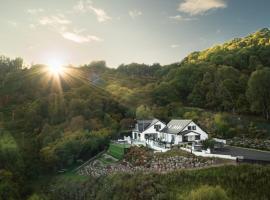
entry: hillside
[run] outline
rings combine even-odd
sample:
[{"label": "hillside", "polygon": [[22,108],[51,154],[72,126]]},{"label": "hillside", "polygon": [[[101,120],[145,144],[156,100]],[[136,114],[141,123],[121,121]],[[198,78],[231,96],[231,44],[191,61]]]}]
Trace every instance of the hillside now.
[{"label": "hillside", "polygon": [[226,65],[231,66],[239,70],[243,70],[251,72],[255,70],[256,68],[270,66],[270,61],[269,57],[270,53],[270,32],[268,28],[265,28],[243,38],[237,38],[231,41],[224,44],[215,46],[201,52],[195,52],[191,54],[184,59],[183,63],[194,63],[207,62],[212,64],[221,65]]},{"label": "hillside", "polygon": [[[173,117],[188,117],[197,120],[201,126],[205,127],[208,131],[220,136],[232,137],[245,133],[245,137],[252,137],[254,138],[270,136],[270,130],[268,125],[270,108],[270,88],[268,81],[270,78],[270,47],[269,43],[270,37],[270,30],[265,28],[243,38],[238,38],[224,44],[212,47],[201,52],[190,53],[181,63],[177,63],[166,66],[155,65],[136,64],[122,65],[116,69],[108,69],[99,74],[103,82],[102,86],[122,103],[131,109],[140,118],[148,118],[154,116],[166,121]],[[221,114],[224,127],[219,132],[215,121],[216,114]],[[86,66],[91,69],[95,63]],[[105,63],[103,64],[106,69]]]},{"label": "hillside", "polygon": [[[181,62],[165,66],[157,64],[150,65],[133,63],[126,65],[122,65],[115,69],[107,67],[105,61],[98,61],[78,67],[66,66],[64,73],[58,76],[49,72],[47,66],[41,65],[35,65],[30,68],[24,68],[22,58],[11,59],[1,56],[0,61],[0,188],[0,199],[24,199],[41,188],[47,187],[56,174],[73,168],[106,148],[110,139],[117,138],[120,132],[129,130],[134,123],[134,118],[147,118],[156,117],[166,121],[172,118],[191,118],[206,130],[212,136],[227,138],[232,138],[236,137],[253,140],[257,143],[270,137],[270,84],[270,30],[263,29],[242,39],[236,39],[200,52],[196,52],[189,55]],[[100,198],[108,198],[118,187],[123,186],[128,175],[124,175],[119,178],[115,176],[102,178],[95,187],[92,182],[86,182]],[[165,183],[160,175],[151,175],[148,183],[146,177],[141,177],[148,187],[146,193],[150,195],[159,188],[166,190],[162,185],[169,183],[170,178],[177,182],[171,174]],[[196,183],[192,182],[189,174],[177,174],[179,178],[188,176],[187,181],[188,186],[182,191],[172,188],[171,192],[165,193],[164,200],[171,195],[185,197],[188,188],[195,188]],[[217,173],[212,178],[215,183],[222,185],[231,198],[237,191],[229,185],[238,181],[217,178],[218,173],[225,174],[217,169]],[[127,196],[136,199],[132,191],[132,185],[142,180],[131,175],[130,185],[126,186]],[[103,193],[103,184],[107,184],[109,193]],[[206,179],[200,179],[201,184],[210,184]],[[246,199],[243,191],[243,195],[239,194],[236,199]],[[208,171],[200,171],[199,176],[204,177]],[[252,169],[247,167],[249,175],[255,173]],[[265,180],[261,174],[257,174],[259,180]],[[245,166],[232,170],[244,170]],[[117,189],[116,200],[120,193]],[[77,190],[82,190],[80,183]],[[259,167],[254,170],[262,172]],[[46,180],[38,182],[41,177]],[[245,181],[245,186],[251,184]],[[268,168],[261,169],[268,172]],[[69,188],[63,183],[65,189]]]},{"label": "hillside", "polygon": [[[90,158],[102,150],[107,146],[108,142],[118,131],[120,122],[123,118],[129,118],[128,109],[123,106],[116,101],[104,90],[93,85],[90,81],[83,77],[81,70],[73,68],[69,68],[67,72],[60,77],[50,74],[45,66],[34,66],[29,69],[22,69],[22,62],[18,62],[2,57],[0,61],[0,68],[1,72],[0,83],[0,122],[1,126],[0,133],[0,173],[4,181],[0,183],[0,199],[15,199],[20,199],[21,194],[28,193],[28,188],[23,185],[29,185],[29,181],[46,174],[51,175],[60,170],[68,168],[79,164],[85,160]],[[5,194],[4,191],[10,191],[10,194]],[[8,196],[4,198],[1,195]]]}]

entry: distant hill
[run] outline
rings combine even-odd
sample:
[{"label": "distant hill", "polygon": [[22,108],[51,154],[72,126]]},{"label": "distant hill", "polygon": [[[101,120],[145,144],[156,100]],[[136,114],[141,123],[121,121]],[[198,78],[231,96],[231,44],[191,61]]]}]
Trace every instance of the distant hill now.
[{"label": "distant hill", "polygon": [[210,62],[208,63],[219,65],[226,65],[234,67],[240,70],[253,70],[257,67],[264,66],[270,66],[270,30],[267,28],[265,28],[243,38],[237,38],[231,41],[225,43],[221,45],[218,45],[200,52],[195,52],[186,57],[183,62],[184,64],[191,63]]},{"label": "distant hill", "polygon": [[[155,103],[161,105],[165,105],[175,100],[180,101],[186,105],[211,109],[219,111],[226,111],[242,113],[249,113],[253,112],[262,114],[265,118],[269,119],[270,104],[268,98],[270,94],[270,89],[265,81],[269,80],[270,60],[270,30],[265,28],[246,37],[235,39],[222,45],[218,45],[200,52],[196,52],[192,53],[185,58],[178,67],[171,68],[164,77],[162,82],[157,84],[153,92],[156,96],[153,98]],[[163,95],[168,93],[168,89],[170,95]]]}]

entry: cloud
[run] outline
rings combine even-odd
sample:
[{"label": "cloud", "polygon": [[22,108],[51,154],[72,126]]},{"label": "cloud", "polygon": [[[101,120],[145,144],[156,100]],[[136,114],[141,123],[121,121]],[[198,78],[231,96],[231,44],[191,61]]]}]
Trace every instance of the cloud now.
[{"label": "cloud", "polygon": [[8,24],[13,27],[17,27],[18,25],[18,23],[14,21],[7,21]]},{"label": "cloud", "polygon": [[180,46],[177,44],[173,44],[169,47],[174,48],[178,48]]},{"label": "cloud", "polygon": [[67,19],[66,18],[64,15],[60,14],[56,15],[42,17],[39,21],[39,23],[42,25],[64,25],[71,24],[71,21]]},{"label": "cloud", "polygon": [[137,10],[133,10],[129,11],[129,15],[132,19],[136,19],[134,18],[141,16],[143,13],[141,11]]},{"label": "cloud", "polygon": [[33,30],[36,29],[36,25],[34,24],[29,24],[29,28]]},{"label": "cloud", "polygon": [[190,14],[191,15],[200,15],[204,14],[208,11],[215,9],[217,9],[226,8],[227,6],[226,2],[223,0],[185,0],[184,2],[179,4],[178,11],[179,11]]},{"label": "cloud", "polygon": [[221,29],[217,29],[216,32],[218,34],[222,33],[221,32]]},{"label": "cloud", "polygon": [[195,18],[184,17],[180,15],[175,15],[177,16],[170,16],[169,19],[177,21],[187,21],[198,20]]},{"label": "cloud", "polygon": [[74,10],[77,12],[85,13],[87,12],[91,12],[96,15],[98,21],[100,22],[104,22],[110,20],[111,20],[111,18],[103,9],[95,7],[91,1],[82,1],[82,0],[78,2],[77,5],[74,6]]},{"label": "cloud", "polygon": [[83,35],[73,32],[63,32],[62,34],[63,38],[68,39],[66,40],[70,40],[77,43],[85,43],[95,41],[97,41],[98,42],[103,40],[99,38],[99,37],[91,35]]},{"label": "cloud", "polygon": [[[73,23],[71,20],[67,19],[65,15],[59,11],[57,11],[57,13],[53,15],[45,16],[41,16],[38,20],[38,24],[29,24],[29,28],[31,29],[35,29],[39,26],[43,26],[48,28],[50,30],[58,34],[65,39],[76,43],[86,43],[95,41],[98,42],[103,41],[102,39],[96,36],[88,34],[82,34],[87,30],[83,29],[77,29],[75,28]],[[94,11],[99,17],[98,19],[101,21],[106,20],[106,16],[104,16],[104,13],[98,9]],[[83,4],[78,4],[76,9],[78,9],[82,12],[85,8]],[[30,13],[39,13],[33,10],[27,11]],[[39,12],[44,12],[40,10],[39,10]],[[89,11],[89,6],[87,8]]]},{"label": "cloud", "polygon": [[44,9],[40,8],[35,8],[37,9],[28,9],[26,12],[33,15],[44,12]]},{"label": "cloud", "polygon": [[104,10],[97,8],[96,8],[92,6],[88,7],[94,12],[97,17],[98,21],[100,22],[104,22],[111,19],[112,18],[108,16]]}]

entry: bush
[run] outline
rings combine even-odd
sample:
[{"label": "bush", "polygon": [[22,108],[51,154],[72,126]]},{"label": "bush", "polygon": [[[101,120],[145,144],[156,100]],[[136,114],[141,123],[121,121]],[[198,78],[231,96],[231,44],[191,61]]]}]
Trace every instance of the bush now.
[{"label": "bush", "polygon": [[205,150],[209,148],[212,149],[214,148],[215,141],[211,139],[207,139],[207,140],[202,141],[203,149],[205,149]]},{"label": "bush", "polygon": [[219,186],[213,187],[205,185],[195,190],[192,190],[191,192],[186,199],[187,200],[229,200],[229,199],[225,191]]}]

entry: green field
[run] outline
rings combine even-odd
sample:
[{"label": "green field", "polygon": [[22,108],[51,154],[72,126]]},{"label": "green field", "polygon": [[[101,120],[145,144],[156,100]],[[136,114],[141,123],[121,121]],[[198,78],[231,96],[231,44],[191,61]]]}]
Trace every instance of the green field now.
[{"label": "green field", "polygon": [[129,147],[129,145],[125,144],[119,144],[111,143],[108,150],[108,154],[118,159],[122,159],[123,158],[125,153],[125,149],[128,149]]}]

